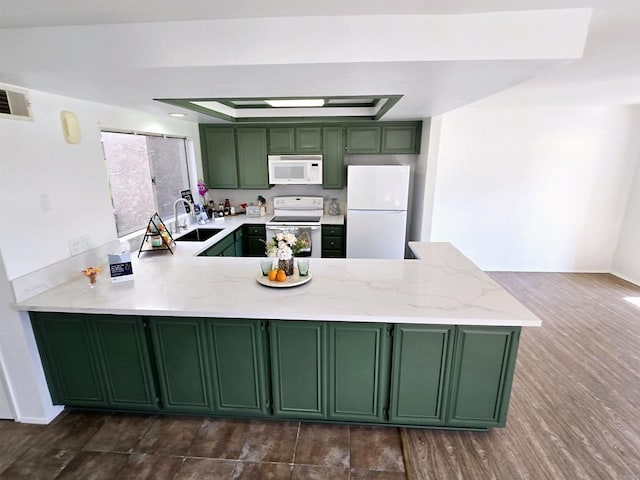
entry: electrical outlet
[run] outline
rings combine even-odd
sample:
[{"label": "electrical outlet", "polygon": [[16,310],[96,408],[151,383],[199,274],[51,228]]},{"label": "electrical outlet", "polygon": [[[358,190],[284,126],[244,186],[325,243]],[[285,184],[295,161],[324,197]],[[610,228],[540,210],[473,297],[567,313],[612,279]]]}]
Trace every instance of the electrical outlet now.
[{"label": "electrical outlet", "polygon": [[69,239],[68,245],[69,243],[69,248],[71,256],[75,256],[90,249],[90,237],[87,235],[83,235],[70,240]]}]

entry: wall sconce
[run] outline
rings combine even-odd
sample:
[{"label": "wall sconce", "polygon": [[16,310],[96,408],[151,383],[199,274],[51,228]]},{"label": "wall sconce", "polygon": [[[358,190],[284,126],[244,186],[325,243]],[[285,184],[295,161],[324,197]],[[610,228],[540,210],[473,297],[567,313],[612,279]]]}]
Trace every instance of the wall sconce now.
[{"label": "wall sconce", "polygon": [[81,136],[79,124],[78,119],[75,113],[68,111],[62,111],[60,115],[64,137],[66,142],[70,144],[76,144],[80,142]]}]

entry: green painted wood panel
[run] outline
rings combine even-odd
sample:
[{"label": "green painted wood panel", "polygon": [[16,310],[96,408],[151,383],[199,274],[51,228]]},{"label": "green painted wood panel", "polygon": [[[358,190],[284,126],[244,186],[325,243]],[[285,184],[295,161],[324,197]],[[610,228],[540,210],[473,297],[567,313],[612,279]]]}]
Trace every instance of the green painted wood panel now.
[{"label": "green painted wood panel", "polygon": [[347,140],[346,141],[346,151],[351,154],[374,153],[380,153],[381,143],[381,127],[376,125],[370,126],[348,126],[346,129]]},{"label": "green painted wood panel", "polygon": [[386,416],[390,353],[386,324],[360,324],[336,322],[329,324],[329,418],[340,420],[382,422],[386,420]]},{"label": "green painted wood panel", "polygon": [[265,347],[264,322],[253,320],[243,320],[239,319],[227,320],[216,319],[209,322],[211,370],[215,379],[215,410],[227,414],[259,416],[267,416],[269,412],[268,407],[267,386],[265,358]]},{"label": "green painted wood panel", "polygon": [[296,145],[295,147],[296,153],[307,154],[318,154],[322,153],[322,131],[320,127],[297,127],[295,130]]},{"label": "green painted wood panel", "polygon": [[210,189],[219,188],[238,188],[238,176],[236,160],[236,145],[235,130],[232,128],[227,128],[200,126],[200,130],[203,172],[205,182]]},{"label": "green painted wood panel", "polygon": [[208,413],[212,411],[209,377],[207,363],[204,320],[193,318],[164,318],[159,317],[150,319],[149,325],[151,332],[158,374],[159,384],[162,395],[162,410],[179,413]]},{"label": "green painted wood panel", "polygon": [[268,177],[267,148],[267,133],[266,128],[237,128],[237,160],[239,179],[239,187],[244,189],[269,188]]},{"label": "green painted wood panel", "polygon": [[115,316],[94,315],[88,316],[87,320],[95,331],[95,335],[105,374],[106,391],[110,405],[117,408],[149,410],[157,408],[156,394],[142,318],[131,316]]},{"label": "green painted wood panel", "polygon": [[265,250],[266,230],[265,225],[243,225],[244,235],[244,246],[243,255],[249,257],[265,257]]},{"label": "green painted wood panel", "polygon": [[441,425],[445,423],[451,361],[455,326],[419,325],[410,325],[400,324],[395,326],[392,369],[390,412],[390,421],[401,424],[428,425]]},{"label": "green painted wood panel", "polygon": [[274,416],[279,417],[305,419],[327,419],[326,364],[326,324],[322,322],[272,321],[269,326],[270,334],[273,407]]},{"label": "green painted wood panel", "polygon": [[381,153],[387,153],[406,154],[419,153],[419,135],[420,133],[419,124],[412,123],[405,125],[388,125],[382,126],[382,138]]},{"label": "green painted wood panel", "polygon": [[277,127],[275,128],[269,128],[269,152],[276,154],[289,154],[295,152],[295,142],[294,127]]},{"label": "green painted wood panel", "polygon": [[515,364],[520,327],[481,327],[465,326],[457,328],[452,378],[451,397],[447,423],[452,426],[482,427],[505,426],[511,387]]},{"label": "green painted wood panel", "polygon": [[85,321],[84,315],[78,314],[38,313],[31,313],[32,323],[36,340],[42,361],[44,370],[54,404],[82,407],[107,407],[107,399],[103,387],[103,380],[101,376],[98,362],[94,354],[94,345],[91,339],[91,333]]},{"label": "green painted wood panel", "polygon": [[325,127],[322,129],[323,135],[323,188],[328,189],[340,189],[344,188],[345,182],[344,145],[344,129],[341,127]]},{"label": "green painted wood panel", "polygon": [[244,256],[244,239],[243,228],[238,228],[234,233],[234,238],[235,256],[240,257]]}]

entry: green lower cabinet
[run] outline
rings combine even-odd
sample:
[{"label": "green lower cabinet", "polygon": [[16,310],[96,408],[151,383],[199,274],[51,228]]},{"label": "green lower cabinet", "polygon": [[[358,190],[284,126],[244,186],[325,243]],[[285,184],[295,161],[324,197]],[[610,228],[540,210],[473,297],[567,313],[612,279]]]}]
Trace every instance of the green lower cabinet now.
[{"label": "green lower cabinet", "polygon": [[83,407],[107,407],[107,400],[104,386],[104,382],[95,353],[94,343],[91,339],[91,332],[84,314],[31,313],[32,325],[52,398],[54,404]]},{"label": "green lower cabinet", "polygon": [[129,316],[92,316],[87,320],[95,331],[99,356],[103,364],[107,398],[110,406],[125,409],[148,410],[157,408],[157,394],[154,383],[143,319],[139,317]]},{"label": "green lower cabinet", "polygon": [[301,419],[327,419],[326,343],[327,327],[325,322],[289,321],[272,321],[269,326],[273,404],[273,415],[277,417]]},{"label": "green lower cabinet", "polygon": [[213,411],[210,390],[210,378],[206,353],[206,339],[205,320],[197,318],[165,318],[158,317],[150,319],[149,323],[153,344],[158,375],[159,385],[162,397],[162,409],[168,412],[183,413],[209,413]]},{"label": "green lower cabinet", "polygon": [[88,407],[152,411],[158,408],[143,319],[139,317],[56,313],[31,313],[35,336],[54,403],[76,407]]},{"label": "green lower cabinet", "polygon": [[215,412],[225,414],[247,416],[269,416],[270,406],[267,383],[265,321],[233,319],[228,320],[217,319],[208,321],[208,328],[211,369],[213,377]]},{"label": "green lower cabinet", "polygon": [[329,418],[337,420],[372,422],[386,422],[389,363],[390,352],[389,331],[386,324],[348,323],[336,322],[328,324],[329,338],[329,354],[328,358],[329,380]]},{"label": "green lower cabinet", "polygon": [[446,421],[446,416],[451,360],[455,330],[455,326],[419,325],[397,324],[395,328],[394,336],[390,406],[390,421],[394,423],[414,425],[443,425]]},{"label": "green lower cabinet", "polygon": [[482,327],[466,326],[457,328],[451,383],[451,394],[447,424],[454,427],[496,427],[505,425],[520,331],[520,327]]}]

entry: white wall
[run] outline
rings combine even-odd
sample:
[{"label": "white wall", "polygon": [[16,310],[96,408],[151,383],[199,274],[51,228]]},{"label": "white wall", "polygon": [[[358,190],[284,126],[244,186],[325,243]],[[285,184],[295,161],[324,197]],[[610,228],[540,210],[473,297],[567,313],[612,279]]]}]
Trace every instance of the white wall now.
[{"label": "white wall", "polygon": [[[640,285],[640,160],[637,166],[629,200],[627,206],[619,241],[614,257],[612,272],[619,276]],[[637,158],[640,159],[640,147],[635,152]],[[640,107],[636,107],[638,114],[640,118]],[[636,131],[640,131],[640,126],[636,126]]]},{"label": "white wall", "polygon": [[442,115],[431,236],[432,241],[451,241],[484,270],[549,271],[610,271],[635,168],[638,161],[638,109],[622,107],[507,108],[467,107]]},{"label": "white wall", "polygon": [[[0,354],[4,362],[4,372],[17,420],[33,423],[48,423],[61,409],[52,405],[44,378],[28,316],[10,308],[14,299],[9,280],[61,262],[72,262],[68,241],[87,235],[90,249],[117,240],[108,189],[108,184],[100,139],[100,127],[168,134],[190,137],[194,141],[192,157],[200,153],[197,124],[30,90],[34,122],[0,119],[0,259],[0,335]],[[64,142],[59,116],[62,109],[77,113],[83,139],[76,146]]]},{"label": "white wall", "polygon": [[[30,95],[34,122],[0,119],[0,149],[3,153],[0,165],[0,217],[3,227],[0,231],[0,247],[9,280],[70,257],[69,241],[87,235],[90,248],[104,244],[117,238],[113,217],[100,138],[100,127],[189,136],[193,138],[198,156],[200,151],[197,124],[69,98],[31,90]],[[65,144],[60,121],[61,110],[70,110],[78,115],[82,138],[80,144]]]}]

